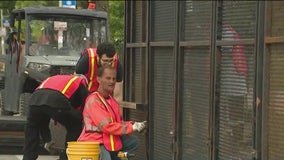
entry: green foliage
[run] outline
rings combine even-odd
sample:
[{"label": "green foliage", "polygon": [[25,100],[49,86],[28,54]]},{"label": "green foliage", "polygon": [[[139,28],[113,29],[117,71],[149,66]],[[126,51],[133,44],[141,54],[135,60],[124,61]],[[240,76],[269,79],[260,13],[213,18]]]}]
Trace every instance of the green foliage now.
[{"label": "green foliage", "polygon": [[16,9],[25,7],[30,6],[43,6],[41,5],[46,3],[43,1],[38,1],[40,2],[34,1],[17,1],[15,5],[15,7]]},{"label": "green foliage", "polygon": [[120,0],[122,1],[109,1],[108,12],[110,25],[109,28],[110,26],[111,41],[114,42],[118,50],[122,49],[121,48],[121,44],[123,43],[124,37],[124,1]]},{"label": "green foliage", "polygon": [[20,7],[35,6],[59,6],[59,2],[57,1],[47,1],[49,0],[43,1],[31,1],[15,0],[10,0],[8,1],[4,0],[4,1],[2,0],[0,4],[0,8],[3,10],[3,14],[5,18],[8,18],[13,9],[22,8]]},{"label": "green foliage", "polygon": [[3,14],[5,18],[8,18],[9,17],[11,12],[14,8],[16,1],[14,0],[10,0],[8,1],[2,1],[1,0],[0,7],[3,11]]},{"label": "green foliage", "polygon": [[57,1],[17,1],[15,5],[15,8],[20,8],[30,6],[58,6],[59,4],[59,2]]}]

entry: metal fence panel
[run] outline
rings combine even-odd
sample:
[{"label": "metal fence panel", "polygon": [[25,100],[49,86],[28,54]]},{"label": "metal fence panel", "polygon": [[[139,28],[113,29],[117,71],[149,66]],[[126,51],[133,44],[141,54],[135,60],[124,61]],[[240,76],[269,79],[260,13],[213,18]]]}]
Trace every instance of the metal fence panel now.
[{"label": "metal fence panel", "polygon": [[191,49],[184,49],[183,64],[181,74],[181,88],[184,88],[180,92],[182,96],[182,105],[181,110],[182,116],[181,127],[182,133],[181,137],[182,143],[181,149],[182,159],[185,160],[209,160],[209,152],[208,150],[210,142],[209,141],[209,124],[208,126],[210,111],[209,105],[210,97],[210,51],[209,47],[196,47]]},{"label": "metal fence panel", "polygon": [[271,36],[273,37],[284,36],[284,12],[283,14],[284,6],[284,2],[282,1],[272,1],[272,7],[271,9],[272,13],[270,21],[272,22],[271,27]]},{"label": "metal fence panel", "polygon": [[284,159],[284,102],[284,69],[283,71],[284,65],[284,55],[283,51],[284,47],[282,42],[279,44],[275,44],[271,45],[270,49],[269,58],[270,63],[269,82],[269,92],[268,115],[268,154],[269,160],[273,160]]},{"label": "metal fence panel", "polygon": [[[221,40],[220,44],[217,48],[217,57],[220,57],[217,67],[218,72],[217,87],[218,94],[217,101],[217,105],[219,117],[218,124],[219,124],[218,137],[218,142],[217,146],[218,150],[218,159],[232,159],[236,158],[251,159],[256,155],[253,149],[254,130],[253,121],[253,99],[255,80],[254,82],[255,72],[255,53],[254,44],[250,45],[240,44],[239,40],[251,39],[255,38],[257,1],[222,1],[219,6],[218,10],[219,14],[218,15],[217,39]],[[232,41],[235,43],[228,45],[223,45],[223,43]]]},{"label": "metal fence panel", "polygon": [[[131,54],[128,54],[131,59],[131,62],[129,66],[127,66],[131,71],[132,73],[129,78],[131,83],[130,87],[130,91],[131,95],[129,95],[128,100],[129,101],[142,104],[146,104],[143,100],[143,94],[146,88],[145,87],[144,89],[142,84],[146,81],[143,80],[145,77],[143,73],[145,73],[144,70],[145,66],[144,66],[143,62],[145,58],[145,49],[138,48],[134,48]],[[135,160],[146,159],[146,150],[147,148],[146,143],[146,139],[145,134],[134,133],[139,138],[140,142],[139,148],[135,151],[135,157],[131,158],[131,159]],[[143,121],[147,119],[147,112],[145,112],[140,110],[136,110],[130,109],[129,111],[128,109],[128,114],[129,120],[136,121]]]},{"label": "metal fence panel", "polygon": [[150,111],[150,121],[152,127],[150,129],[151,134],[150,135],[150,140],[151,140],[150,144],[152,155],[150,155],[150,159],[153,160],[161,159],[166,160],[171,160],[172,149],[171,147],[172,137],[170,136],[171,126],[173,119],[174,95],[173,96],[174,90],[174,78],[175,73],[174,68],[174,58],[173,49],[168,47],[156,47],[151,50],[151,60],[152,58],[151,66],[152,70],[150,71],[152,84],[150,90],[151,94]]},{"label": "metal fence panel", "polygon": [[[267,133],[268,159],[273,160],[284,159],[284,137],[283,133],[284,129],[284,120],[283,116],[284,106],[283,102],[284,92],[284,81],[283,72],[284,64],[283,43],[284,29],[283,25],[284,15],[284,1],[272,1],[267,3],[269,8],[268,10],[266,22],[267,34],[266,36],[270,39],[271,44],[267,44],[266,55],[268,59],[265,67],[268,68],[268,72],[266,73],[268,84],[267,88],[268,96],[267,108],[268,113],[267,116],[268,120],[266,125],[268,130]],[[281,37],[279,42],[279,37]]]},{"label": "metal fence panel", "polygon": [[219,11],[220,14],[218,18],[224,23],[222,24],[229,24],[233,26],[237,31],[238,34],[240,34],[242,39],[253,38],[255,37],[255,27],[256,13],[257,1],[222,1],[220,6]]},{"label": "metal fence panel", "polygon": [[[149,92],[149,103],[150,114],[149,143],[150,159],[174,159],[172,152],[176,147],[183,159],[196,159],[200,160],[213,159],[223,160],[236,159],[253,159],[255,155],[254,144],[254,110],[255,74],[256,54],[255,49],[257,9],[257,1],[188,1],[149,1],[150,7],[150,20],[146,23],[150,25],[150,42],[145,44],[143,53],[148,54],[147,48],[150,47],[148,60],[141,53],[141,48],[133,49],[141,44],[131,44],[141,41],[141,26],[145,25],[142,20],[144,13],[140,9],[143,4],[139,1],[133,3],[136,7],[132,14],[136,15],[136,19],[132,17],[132,24],[134,28],[131,39],[131,43],[127,44],[130,48],[127,56],[131,63],[127,62],[126,70],[130,72],[127,86],[131,93],[127,100],[137,102],[143,99],[144,86],[140,78],[147,81],[150,85]],[[270,62],[275,69],[270,75],[269,106],[269,129],[268,142],[270,159],[283,159],[282,150],[282,142],[280,132],[282,127],[281,108],[282,85],[281,72],[281,45],[271,45]],[[210,86],[210,75],[210,62],[217,58],[218,63],[216,67],[217,78],[215,103],[217,111],[216,121],[218,125],[216,131],[217,141],[212,145],[216,145],[217,157],[211,157],[208,149],[212,149],[208,143],[210,138],[209,129],[216,126],[209,126],[210,108]],[[218,4],[217,48],[216,57],[210,60],[211,28],[214,24],[211,17],[213,2]],[[272,36],[282,36],[282,2],[273,1],[274,6],[272,19],[271,32]],[[180,146],[171,146],[173,138],[169,133],[172,129],[171,125],[176,123],[181,128],[181,137],[176,138],[182,141]],[[181,70],[178,79],[180,90],[175,89],[175,66],[179,61],[174,58],[181,55]],[[143,60],[149,65],[149,82],[141,76],[144,67]],[[136,111],[130,111],[130,117],[139,120],[143,113]],[[181,44],[181,49],[176,54],[176,46],[166,46],[166,44],[176,45]],[[181,15],[176,15],[178,4],[186,4],[178,7],[185,10],[180,11]],[[175,104],[176,90],[180,96],[178,100],[179,107]],[[176,28],[179,16],[181,16],[181,28]],[[180,33],[180,43],[176,41],[176,33]],[[174,112],[176,108],[181,114],[181,118]],[[139,152],[138,159],[142,159],[143,151]],[[161,45],[165,47],[152,47]],[[194,45],[190,46],[192,41]],[[163,43],[166,41],[171,43]]]},{"label": "metal fence panel", "polygon": [[176,10],[177,2],[179,1],[151,1],[151,24],[152,22],[151,31],[151,39],[154,41],[169,41],[174,40],[176,36],[175,33],[176,19],[177,21],[176,14]]},{"label": "metal fence panel", "polygon": [[[253,132],[254,127],[252,121],[253,123],[253,90],[252,85],[249,89],[249,83],[255,83],[253,82],[248,82],[249,79],[253,80],[253,78],[248,78],[249,74],[245,76],[244,75],[240,75],[235,72],[235,67],[232,62],[226,62],[231,59],[230,52],[223,52],[220,69],[220,76],[219,83],[220,87],[219,108],[219,130],[218,134],[219,140],[218,146],[219,154],[220,159],[233,158],[251,158],[254,156],[253,143]],[[253,67],[254,59],[248,57],[253,57],[254,53],[254,49],[253,46],[244,46],[246,54],[248,58],[246,58],[249,63],[248,67]],[[251,72],[252,77],[255,76]]]},{"label": "metal fence panel", "polygon": [[210,40],[210,30],[211,26],[212,2],[210,1],[196,1],[186,0],[188,1],[184,1],[185,5],[183,13],[184,15],[184,19],[182,20],[182,24],[184,24],[183,29],[181,32],[184,32],[183,36],[185,41],[192,40]]},{"label": "metal fence panel", "polygon": [[[145,62],[147,57],[146,48],[140,46],[126,48],[124,55],[125,64],[124,69],[124,88],[125,94],[124,100],[129,102],[133,102],[137,104],[142,104],[146,105],[145,96],[146,91],[149,90],[145,87],[147,82],[145,81],[147,73],[145,72],[146,66]],[[129,1],[124,4],[126,4],[126,24],[127,22],[126,31],[126,40],[127,44],[137,43],[142,42],[143,37],[145,42],[145,36],[141,34],[145,33],[143,31],[147,25],[142,21],[145,21],[146,16],[142,13],[146,9],[145,4],[147,2],[141,1]],[[134,135],[137,136],[140,141],[138,148],[135,152],[135,157],[131,157],[131,159],[136,160],[147,159],[147,143],[148,139],[146,139],[146,135],[143,133],[136,133],[135,131]],[[142,121],[147,120],[148,113],[144,110],[124,109],[124,118],[127,118],[127,120],[138,121]]]},{"label": "metal fence panel", "polygon": [[143,18],[141,17],[143,16],[142,13],[142,7],[143,7],[142,5],[143,1],[134,1],[135,5],[135,11],[134,26],[135,26],[134,28],[135,32],[133,33],[135,33],[134,38],[135,38],[135,42],[141,42],[142,40],[142,26],[143,28],[142,22]]}]

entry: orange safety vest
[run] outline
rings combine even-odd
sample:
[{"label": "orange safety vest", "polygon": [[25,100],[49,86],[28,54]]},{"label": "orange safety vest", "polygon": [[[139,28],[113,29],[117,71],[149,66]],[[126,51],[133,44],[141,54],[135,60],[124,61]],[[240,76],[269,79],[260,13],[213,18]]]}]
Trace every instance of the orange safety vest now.
[{"label": "orange safety vest", "polygon": [[[110,151],[117,151],[121,149],[122,147],[122,145],[121,136],[117,135],[103,133],[103,142],[106,149]],[[112,113],[110,106],[106,101],[103,96],[102,96],[97,92],[95,92],[95,94],[100,100],[102,102],[106,109],[109,113],[111,122],[117,121],[113,114]],[[113,113],[119,116],[120,114],[118,113]],[[110,98],[112,98],[111,95]],[[114,110],[112,111],[114,112]]]},{"label": "orange safety vest", "polygon": [[108,99],[106,99],[101,95],[97,92],[93,92],[86,100],[83,113],[84,121],[84,126],[80,136],[79,135],[78,141],[97,142],[105,145],[105,148],[110,151],[117,151],[122,147],[122,143],[120,137],[122,135],[127,135],[133,133],[133,121],[125,121],[121,118],[120,113],[119,105],[115,99],[110,95]]},{"label": "orange safety vest", "polygon": [[50,77],[43,81],[40,86],[37,87],[36,90],[46,88],[58,91],[62,93],[64,95],[69,99],[74,93],[78,88],[81,83],[86,84],[84,79],[81,77],[73,75],[57,75]]},{"label": "orange safety vest", "polygon": [[[88,56],[89,66],[88,71],[86,75],[86,76],[89,81],[88,88],[91,93],[97,90],[99,86],[98,82],[97,81],[97,71],[98,67],[97,62],[97,56],[98,56],[96,52],[97,48],[88,48],[86,49]],[[116,69],[117,69],[118,63],[118,54],[116,53],[115,52],[114,59],[112,66]],[[83,53],[85,53],[84,51]]]}]

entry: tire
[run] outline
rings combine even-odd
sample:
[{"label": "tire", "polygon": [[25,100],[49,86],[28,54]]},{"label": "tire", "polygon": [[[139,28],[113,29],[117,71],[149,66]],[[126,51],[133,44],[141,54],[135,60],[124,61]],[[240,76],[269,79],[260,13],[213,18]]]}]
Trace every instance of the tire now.
[{"label": "tire", "polygon": [[31,95],[31,93],[23,93],[20,95],[19,102],[19,114],[22,116],[26,116],[28,111],[29,102]]},{"label": "tire", "polygon": [[10,116],[14,115],[14,112],[5,110],[4,108],[5,104],[5,89],[1,89],[3,90],[0,90],[0,115],[6,115]]},{"label": "tire", "polygon": [[0,115],[5,115],[3,114],[4,110],[4,99],[5,101],[4,96],[4,90],[2,90],[4,89],[0,90]]}]

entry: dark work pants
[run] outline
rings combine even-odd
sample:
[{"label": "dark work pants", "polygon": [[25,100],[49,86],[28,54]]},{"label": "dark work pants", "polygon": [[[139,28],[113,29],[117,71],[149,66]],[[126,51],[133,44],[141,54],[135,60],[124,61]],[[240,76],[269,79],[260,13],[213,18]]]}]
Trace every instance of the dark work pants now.
[{"label": "dark work pants", "polygon": [[[227,97],[230,105],[228,107],[229,117],[229,121],[233,123],[231,125],[232,129],[232,134],[233,138],[232,142],[240,141],[243,140],[244,125],[243,121],[244,109],[245,96],[229,96]],[[231,146],[235,146],[237,145],[233,145]]]},{"label": "dark work pants", "polygon": [[[130,135],[124,135],[121,137],[123,148],[122,146],[122,151],[125,152],[131,153],[137,149],[139,145],[139,140],[136,136]],[[113,152],[107,151],[103,144],[101,144],[100,147],[101,151],[100,156],[100,160],[119,160],[121,159],[117,157],[118,151],[116,153],[115,151]]]},{"label": "dark work pants", "polygon": [[[82,129],[82,116],[80,112],[73,109],[71,110],[63,110],[57,109],[47,106],[29,106],[29,111],[27,116],[27,120],[25,128],[25,143],[23,151],[24,153],[23,160],[36,160],[38,156],[39,150],[40,136],[44,142],[50,142],[51,138],[49,127],[50,117],[56,121],[65,126],[67,131],[66,138],[66,142],[71,141],[76,141],[80,134]],[[64,151],[62,156],[66,158],[66,154]]]},{"label": "dark work pants", "polygon": [[244,108],[244,104],[245,96],[227,96],[227,100],[229,105],[228,104],[229,118],[231,121],[243,121]]}]

